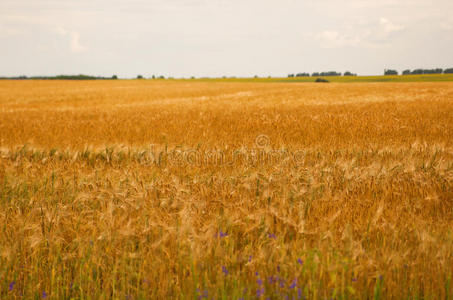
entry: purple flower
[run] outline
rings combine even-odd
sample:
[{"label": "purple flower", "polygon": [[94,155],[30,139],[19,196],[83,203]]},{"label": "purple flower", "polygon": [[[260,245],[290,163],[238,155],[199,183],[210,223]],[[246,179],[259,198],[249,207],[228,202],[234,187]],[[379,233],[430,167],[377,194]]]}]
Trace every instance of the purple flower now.
[{"label": "purple flower", "polygon": [[226,267],[224,266],[222,266],[222,273],[223,271],[224,275],[228,275],[229,273]]},{"label": "purple flower", "polygon": [[[208,292],[209,291],[205,290],[198,296],[198,299],[208,298]],[[197,289],[197,293],[200,293],[200,291],[201,290]]]},{"label": "purple flower", "polygon": [[352,278],[352,281],[355,282],[357,281],[357,278]]},{"label": "purple flower", "polygon": [[43,299],[47,298],[48,294],[44,291],[42,293],[42,297]]},{"label": "purple flower", "polygon": [[222,231],[221,229],[219,233],[219,234],[221,238],[226,237],[228,234],[227,233]]},{"label": "purple flower", "polygon": [[257,270],[255,273],[255,276],[259,276],[259,274]]},{"label": "purple flower", "polygon": [[257,298],[261,297],[263,294],[264,296],[265,290],[264,288],[259,288],[261,289],[257,289],[256,294]]},{"label": "purple flower", "polygon": [[297,262],[301,265],[303,265],[303,260],[300,258],[298,258]]},{"label": "purple flower", "polygon": [[13,281],[9,284],[9,291],[12,291],[14,287],[14,286],[16,283],[17,282]]},{"label": "purple flower", "polygon": [[275,280],[274,276],[270,276],[268,279],[269,283],[272,284],[276,282],[276,278]]},{"label": "purple flower", "polygon": [[276,239],[276,235],[272,233],[270,233],[268,234],[269,238],[274,239]]},{"label": "purple flower", "polygon": [[279,283],[280,288],[284,288],[285,287],[285,283],[283,279],[281,279]]},{"label": "purple flower", "polygon": [[302,297],[302,292],[301,288],[298,288],[298,299],[301,299]]},{"label": "purple flower", "polygon": [[257,283],[259,286],[263,285],[263,282],[260,278],[259,280],[258,278]]},{"label": "purple flower", "polygon": [[289,287],[290,289],[294,289],[297,285],[297,278],[295,278],[292,282],[292,283]]},{"label": "purple flower", "polygon": [[252,258],[251,254],[248,258],[248,262],[251,262]]}]

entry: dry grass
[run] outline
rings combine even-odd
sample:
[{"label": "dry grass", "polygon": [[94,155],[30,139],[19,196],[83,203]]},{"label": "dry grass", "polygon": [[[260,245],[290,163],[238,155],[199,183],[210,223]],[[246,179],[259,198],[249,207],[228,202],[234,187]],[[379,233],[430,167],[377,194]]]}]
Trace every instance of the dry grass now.
[{"label": "dry grass", "polygon": [[290,297],[354,299],[379,298],[453,299],[453,83],[298,84],[165,81],[104,81],[86,82],[40,81],[0,81],[0,299],[43,297],[87,299],[207,298],[252,299],[260,293],[275,299]]}]

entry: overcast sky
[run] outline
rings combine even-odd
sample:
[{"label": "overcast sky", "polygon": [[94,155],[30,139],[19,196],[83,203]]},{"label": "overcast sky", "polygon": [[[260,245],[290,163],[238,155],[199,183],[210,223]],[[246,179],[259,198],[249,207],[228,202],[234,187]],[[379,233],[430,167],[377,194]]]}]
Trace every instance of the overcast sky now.
[{"label": "overcast sky", "polygon": [[82,74],[125,77],[159,75],[179,77],[200,76],[268,76],[285,76],[292,72],[337,71],[352,71],[361,75],[382,74],[384,68],[394,68],[398,70],[420,68],[453,67],[453,0],[447,0],[251,0],[38,0],[0,0],[0,76],[29,75]]}]

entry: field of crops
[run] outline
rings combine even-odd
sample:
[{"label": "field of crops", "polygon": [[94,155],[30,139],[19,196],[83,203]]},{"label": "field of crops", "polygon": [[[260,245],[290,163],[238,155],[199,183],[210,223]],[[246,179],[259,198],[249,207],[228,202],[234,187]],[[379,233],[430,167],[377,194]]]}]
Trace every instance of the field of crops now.
[{"label": "field of crops", "polygon": [[0,299],[197,299],[453,299],[453,82],[383,83],[293,83],[119,80],[115,81],[0,81]]},{"label": "field of crops", "polygon": [[[196,80],[200,81],[229,82],[271,82],[275,83],[282,82],[313,82],[318,78],[324,78],[331,82],[346,83],[356,83],[363,82],[361,83],[382,82],[449,82],[453,81],[453,74],[424,74],[422,75],[398,75],[376,76],[320,76],[281,78],[283,77],[270,77],[238,78],[234,77],[226,78],[201,78]],[[193,79],[189,80],[193,82]]]}]

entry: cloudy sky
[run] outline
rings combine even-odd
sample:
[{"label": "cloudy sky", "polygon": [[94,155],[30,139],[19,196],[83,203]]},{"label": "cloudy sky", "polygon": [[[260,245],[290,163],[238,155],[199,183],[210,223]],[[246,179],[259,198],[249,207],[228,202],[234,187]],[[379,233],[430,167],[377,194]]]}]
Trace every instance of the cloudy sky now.
[{"label": "cloudy sky", "polygon": [[201,76],[277,76],[295,72],[336,71],[352,71],[362,75],[382,73],[384,68],[404,69],[445,67],[453,67],[453,0],[447,0],[201,0],[22,0],[0,0],[0,76],[26,75],[84,74],[109,76],[116,74],[121,77],[161,75],[178,77]]}]

